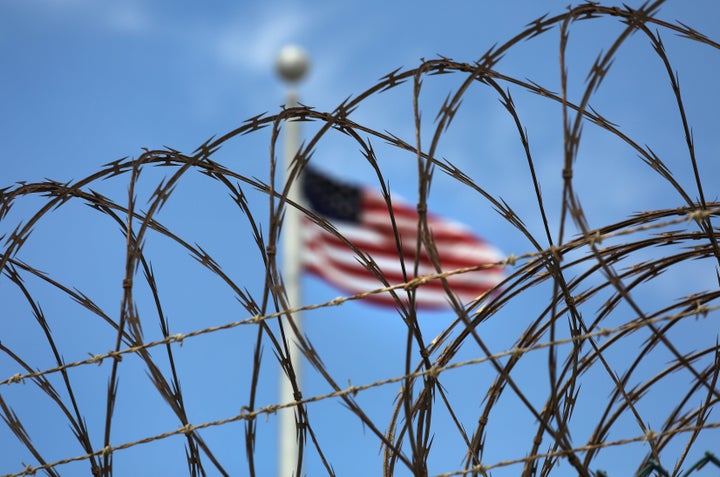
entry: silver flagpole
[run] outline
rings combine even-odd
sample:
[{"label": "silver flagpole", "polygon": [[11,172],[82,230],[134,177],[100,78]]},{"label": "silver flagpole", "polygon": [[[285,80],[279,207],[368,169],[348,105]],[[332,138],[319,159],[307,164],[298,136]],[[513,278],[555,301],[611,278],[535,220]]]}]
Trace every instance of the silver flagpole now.
[{"label": "silver flagpole", "polygon": [[[285,211],[282,238],[284,258],[283,266],[284,280],[289,308],[298,307],[301,302],[301,288],[300,281],[302,271],[300,213],[292,207],[288,206]],[[279,434],[278,477],[292,477],[297,467],[298,455],[298,445],[295,412],[295,408],[286,408],[279,411]],[[302,49],[294,45],[288,45],[281,49],[276,64],[279,75],[288,85],[286,96],[286,107],[297,107],[297,93],[294,86],[306,75],[309,64],[308,56]],[[284,161],[286,178],[292,161],[300,146],[299,122],[290,120],[285,122],[285,142]],[[288,341],[289,356],[295,372],[297,384],[301,385],[301,353],[289,324],[285,322],[284,327]],[[287,376],[281,372],[280,395],[280,403],[294,402],[293,388]],[[294,183],[290,190],[288,198],[297,203],[301,203],[301,193]],[[298,312],[293,316],[297,330],[301,332],[301,316]]]}]

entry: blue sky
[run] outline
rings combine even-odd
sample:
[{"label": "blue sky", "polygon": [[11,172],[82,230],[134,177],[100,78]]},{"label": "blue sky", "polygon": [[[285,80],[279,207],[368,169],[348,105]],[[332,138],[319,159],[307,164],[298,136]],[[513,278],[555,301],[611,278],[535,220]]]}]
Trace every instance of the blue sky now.
[{"label": "blue sky", "polygon": [[[44,0],[0,2],[0,187],[49,178],[63,182],[88,176],[110,161],[166,146],[189,153],[211,136],[224,134],[260,112],[278,113],[286,90],[274,72],[275,55],[284,44],[297,43],[309,51],[311,71],[299,88],[302,103],[330,112],[346,97],[363,92],[396,67],[411,68],[438,54],[471,64],[494,44],[507,41],[538,16],[565,12],[568,1],[449,2],[236,2]],[[675,103],[664,71],[647,38],[635,33],[623,46],[591,104],[642,146],[651,146],[694,200],[697,195]],[[467,173],[476,183],[514,208],[531,232],[540,237],[542,227],[517,131],[494,91],[477,85],[468,94],[437,152]],[[45,216],[17,257],[89,295],[114,317],[119,311],[125,240],[115,224],[77,202]],[[306,313],[306,332],[337,382],[359,385],[403,374],[406,329],[394,312],[358,303]],[[591,228],[619,221],[635,212],[684,205],[677,193],[653,173],[625,143],[587,123],[577,161],[575,181]],[[261,293],[263,270],[246,222],[221,189],[199,173],[185,177],[159,217],[168,228],[211,253],[229,275],[253,294]],[[240,327],[188,340],[175,350],[192,423],[231,418],[247,403],[255,327]],[[181,333],[247,318],[231,292],[174,243],[150,236],[145,244],[166,305],[172,331]],[[720,173],[716,81],[720,66],[717,51],[660,29],[668,55],[677,69],[708,200],[717,200]],[[506,82],[527,130],[552,229],[557,231],[562,188],[562,118],[559,106]],[[308,406],[322,445],[338,475],[381,475],[379,442],[335,399]],[[140,361],[123,360],[113,445],[177,429],[178,423],[153,388]],[[41,281],[26,277],[69,363],[113,348],[114,336],[107,326]],[[428,203],[433,211],[463,222],[508,254],[533,252],[532,246],[472,191],[437,172]],[[32,439],[51,461],[82,454],[62,417],[30,383],[0,386],[0,393],[27,425]],[[15,286],[0,277],[0,340],[40,370],[54,365],[27,305]],[[511,48],[496,70],[560,91],[557,29]],[[591,63],[621,33],[623,25],[610,17],[573,24],[568,51],[569,98],[578,101]],[[355,121],[413,142],[412,88],[409,84],[368,98],[352,116]],[[537,423],[510,397],[498,408],[485,456],[488,463],[525,456]],[[174,437],[115,453],[116,475],[180,475],[186,470],[182,438]],[[683,264],[636,293],[653,310],[685,294],[718,288],[712,260]],[[544,306],[550,287],[525,292],[478,330],[496,353],[508,348]],[[479,365],[446,372],[443,381],[469,433],[475,427],[485,391],[495,376],[491,368]],[[376,179],[353,142],[336,132],[322,139],[313,159],[321,169],[343,179],[371,186]],[[215,160],[242,174],[268,180],[269,131],[233,138],[215,155]],[[73,370],[90,432],[101,444],[109,364]],[[713,0],[686,2],[668,0],[657,16],[669,22],[680,21],[718,41],[720,8]],[[392,191],[412,201],[417,198],[415,157],[372,139]],[[244,436],[241,422],[203,431],[232,475],[246,475]],[[465,77],[451,75],[426,77],[421,98],[424,143],[427,147],[439,106]],[[440,413],[430,461],[431,475],[462,468],[462,444]],[[585,442],[597,407],[613,389],[606,375],[599,371],[584,381],[587,397],[578,413],[575,446]],[[605,451],[592,465],[615,475],[629,475],[646,449],[639,445]],[[357,400],[384,431],[398,387],[383,386],[358,395]],[[274,474],[276,418],[258,420],[257,475]],[[0,428],[0,474],[17,472],[33,461],[6,428]],[[710,346],[718,331],[708,319],[677,328],[676,341],[686,348]],[[649,423],[659,429],[676,386],[688,386],[682,375],[642,403]],[[524,389],[537,389],[542,403],[547,355],[537,352],[516,371]],[[270,344],[265,345],[258,407],[275,403],[278,368]],[[40,197],[18,199],[12,212],[0,222],[0,235],[7,233],[45,202]],[[429,340],[453,322],[452,312],[432,312],[421,318],[424,336]],[[309,276],[305,281],[305,304],[330,300],[340,293]],[[144,207],[167,170],[147,168],[140,183],[137,202]],[[127,195],[127,174],[91,186],[123,203]],[[636,336],[612,355],[618,376],[643,337]],[[247,192],[253,213],[267,227],[267,201],[261,193]],[[328,384],[307,368],[305,396],[329,392]],[[633,437],[643,433],[630,418],[610,434],[612,438]],[[144,333],[147,341],[161,336],[150,308]],[[0,356],[0,380],[17,372],[15,363]],[[306,475],[323,475],[317,456],[307,455]],[[457,362],[483,355],[469,342],[456,357]],[[718,443],[716,430],[697,445],[697,456]],[[59,473],[84,476],[86,464],[67,464]],[[621,307],[606,326],[618,325],[631,313]],[[150,294],[139,285],[137,295],[142,310],[150,304]],[[317,130],[318,124],[303,124],[305,136]],[[671,357],[658,351],[660,370]],[[517,475],[516,466],[492,475]],[[654,256],[647,250],[638,253],[638,261]]]}]

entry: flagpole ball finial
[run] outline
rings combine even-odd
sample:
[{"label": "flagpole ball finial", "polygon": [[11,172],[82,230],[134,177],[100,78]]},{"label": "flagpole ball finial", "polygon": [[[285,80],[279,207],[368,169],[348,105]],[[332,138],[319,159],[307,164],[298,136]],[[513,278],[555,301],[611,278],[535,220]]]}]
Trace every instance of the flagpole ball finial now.
[{"label": "flagpole ball finial", "polygon": [[309,68],[309,58],[305,50],[298,46],[290,44],[283,47],[279,53],[276,62],[276,69],[282,79],[287,82],[291,83],[295,83],[303,79]]}]

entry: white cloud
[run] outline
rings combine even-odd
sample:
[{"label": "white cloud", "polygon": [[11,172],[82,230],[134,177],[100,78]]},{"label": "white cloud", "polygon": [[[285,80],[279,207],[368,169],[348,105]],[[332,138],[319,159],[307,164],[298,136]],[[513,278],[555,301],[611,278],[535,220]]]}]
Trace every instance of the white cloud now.
[{"label": "white cloud", "polygon": [[141,2],[133,1],[126,1],[121,3],[97,2],[90,0],[37,0],[33,2],[25,2],[23,6],[33,9],[33,13],[45,16],[52,19],[52,22],[65,28],[97,28],[122,33],[134,33],[148,31],[152,25],[151,16]]},{"label": "white cloud", "polygon": [[115,30],[123,32],[139,32],[146,31],[150,28],[152,23],[149,14],[137,4],[131,3],[124,3],[120,4],[116,4],[103,12],[104,20],[108,26]]},{"label": "white cloud", "polygon": [[[224,65],[234,68],[248,69],[257,72],[270,70],[281,47],[287,43],[297,43],[299,38],[309,25],[309,18],[307,14],[288,5],[283,11],[261,12],[257,15],[250,15],[226,25],[217,37],[216,50],[219,59]],[[249,24],[248,19],[259,20]]]}]

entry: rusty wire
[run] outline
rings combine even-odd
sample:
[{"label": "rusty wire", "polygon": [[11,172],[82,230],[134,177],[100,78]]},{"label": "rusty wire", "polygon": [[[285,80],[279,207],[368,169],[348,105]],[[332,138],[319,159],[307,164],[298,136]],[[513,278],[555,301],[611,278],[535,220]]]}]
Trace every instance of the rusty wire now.
[{"label": "rusty wire", "polygon": [[[183,435],[190,475],[230,475],[229,458],[202,436],[200,430],[244,421],[245,472],[257,476],[259,416],[270,415],[286,405],[260,405],[257,400],[264,371],[261,350],[268,345],[291,378],[295,376],[288,358],[288,340],[296,340],[310,366],[330,391],[302,397],[296,403],[299,438],[306,454],[315,454],[329,476],[334,466],[307,406],[340,402],[382,449],[382,475],[488,475],[489,470],[513,466],[520,475],[551,475],[557,467],[590,477],[605,449],[643,442],[642,452],[632,464],[637,471],[651,462],[663,462],[676,474],[717,429],[719,353],[716,337],[701,334],[690,346],[678,338],[717,318],[720,290],[716,287],[668,297],[657,303],[638,298],[659,279],[688,264],[717,271],[720,258],[715,222],[720,211],[714,179],[702,177],[681,90],[659,32],[678,34],[717,55],[718,43],[681,23],[669,23],[656,17],[662,0],[635,9],[588,3],[531,22],[525,30],[469,63],[442,57],[423,61],[415,68],[390,72],[375,85],[329,112],[303,105],[253,117],[221,137],[209,139],[189,155],[169,148],[111,162],[86,178],[66,184],[53,181],[17,184],[0,190],[2,284],[17,289],[32,317],[41,328],[55,364],[37,367],[28,350],[0,342],[0,350],[16,370],[0,377],[0,414],[9,429],[35,459],[34,465],[17,463],[9,475],[61,474],[63,464],[85,460],[92,475],[110,475],[123,450]],[[422,313],[413,306],[416,287],[426,280],[441,280],[467,270],[440,270],[429,276],[411,276],[402,284],[382,283],[365,293],[294,307],[287,304],[277,250],[285,207],[294,207],[332,232],[326,220],[287,199],[288,189],[326,139],[339,133],[353,141],[383,187],[388,178],[374,144],[382,142],[415,158],[417,169],[418,249],[434,254],[433,239],[425,218],[432,183],[439,174],[466,189],[524,240],[529,249],[515,250],[504,262],[508,276],[497,289],[469,304],[459,303],[448,287],[448,297],[455,319],[431,341],[423,333]],[[675,99],[693,182],[682,185],[652,148],[643,146],[589,104],[630,34],[643,35],[666,70],[670,92]],[[309,311],[343,307],[370,294],[391,292],[397,299],[397,313],[408,330],[402,373],[347,387],[316,348],[313,335],[297,335],[273,318]],[[439,155],[439,145],[469,92],[481,88],[494,93],[513,122],[527,164],[540,232],[534,231],[504,199],[486,189],[461,168]],[[86,204],[119,227],[124,240],[121,308],[113,311],[22,255],[36,228],[74,203]],[[663,181],[679,198],[673,206],[640,212],[601,226],[591,226],[576,182],[575,171],[585,124],[592,124],[632,150],[646,166],[645,173]],[[192,243],[162,223],[161,212],[187,178],[197,172],[209,178],[213,187],[228,193],[246,223],[262,267],[259,291],[249,289],[199,244]],[[183,346],[205,336],[211,339],[233,329],[256,336],[252,360],[242,364],[251,374],[240,414],[196,423],[186,405],[188,390],[175,363],[186,352]],[[241,304],[245,317],[179,332],[163,311],[175,296],[158,285],[145,240],[158,235],[188,253]],[[177,420],[179,427],[159,433],[139,429],[141,438],[114,443],[119,375],[128,357],[140,359],[153,386]],[[558,211],[549,207],[521,111],[516,107],[510,87],[534,95],[562,110],[563,157],[556,169],[562,180]],[[49,285],[113,331],[113,348],[94,348],[90,358],[66,362],[33,285]],[[4,394],[22,384],[27,392],[44,394],[64,416],[80,446],[78,457],[51,458],[34,442]],[[624,28],[592,66],[579,101],[569,99],[566,57],[570,29],[580,22],[614,18]],[[552,31],[560,32],[560,94],[530,80],[503,73],[498,64],[502,57],[521,43]],[[352,120],[353,112],[369,99],[404,86],[411,86],[414,139]],[[214,159],[220,148],[269,131],[268,176],[260,179],[243,172],[243,162],[229,166]],[[107,372],[103,422],[88,426],[73,373],[94,364]],[[495,377],[477,396],[476,412],[469,422],[444,380],[446,371],[467,372],[482,365]],[[297,156],[285,184],[278,179],[275,149],[284,120],[301,120],[316,128]],[[509,458],[498,457],[489,450],[509,405],[534,421]],[[424,87],[440,74],[461,79],[440,108],[427,144],[419,103]],[[464,446],[462,468],[432,469],[434,429],[441,417]],[[514,334],[512,346],[499,352],[481,329],[521,302],[541,299],[530,314],[509,325]],[[398,395],[381,422],[371,416],[360,399],[373,389],[395,385]],[[576,410],[600,376],[609,381],[607,403],[588,419]],[[153,188],[145,208],[138,206],[137,195],[150,168],[169,172]],[[10,225],[18,203],[27,198],[42,199],[37,211]],[[108,196],[98,191],[100,183],[126,179],[127,195]],[[523,376],[530,361],[545,380],[544,387],[532,390]],[[671,378],[685,378],[686,385],[671,395],[658,393]],[[161,326],[161,338],[145,339],[153,314]],[[664,415],[648,417],[648,401],[662,399]],[[263,211],[248,202],[248,194],[258,194],[266,201]],[[150,312],[140,296],[139,284],[149,293]],[[619,437],[620,422],[636,431]],[[471,348],[475,355],[468,359],[460,349]],[[370,256],[366,266],[378,268]]]}]

